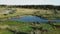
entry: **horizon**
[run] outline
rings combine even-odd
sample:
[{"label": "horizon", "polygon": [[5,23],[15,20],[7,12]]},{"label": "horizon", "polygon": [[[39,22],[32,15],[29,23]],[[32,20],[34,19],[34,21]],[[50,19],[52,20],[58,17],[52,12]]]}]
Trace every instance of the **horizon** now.
[{"label": "horizon", "polygon": [[[11,6],[15,6],[14,5],[10,5],[4,4],[0,4],[1,5]],[[50,5],[52,6],[60,6],[60,5]],[[44,5],[48,5],[50,4],[41,4]],[[24,6],[23,4],[22,6]]]}]

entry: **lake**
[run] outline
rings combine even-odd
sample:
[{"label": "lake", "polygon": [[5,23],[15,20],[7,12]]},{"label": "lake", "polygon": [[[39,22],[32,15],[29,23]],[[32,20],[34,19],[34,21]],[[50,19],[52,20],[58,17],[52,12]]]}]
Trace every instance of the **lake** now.
[{"label": "lake", "polygon": [[[45,19],[34,16],[23,16],[25,17],[15,18],[11,18],[10,20],[18,21],[25,22],[46,22],[46,24],[49,20],[45,20]],[[50,20],[52,22],[60,22],[60,20]]]}]

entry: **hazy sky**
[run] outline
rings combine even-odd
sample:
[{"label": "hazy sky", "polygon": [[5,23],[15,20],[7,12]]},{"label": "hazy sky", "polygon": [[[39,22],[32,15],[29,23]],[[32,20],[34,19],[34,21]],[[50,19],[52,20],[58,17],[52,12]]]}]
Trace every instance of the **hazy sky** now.
[{"label": "hazy sky", "polygon": [[32,5],[30,4],[37,5],[45,4],[56,5],[60,5],[60,0],[0,0],[0,4],[4,4],[11,5]]}]

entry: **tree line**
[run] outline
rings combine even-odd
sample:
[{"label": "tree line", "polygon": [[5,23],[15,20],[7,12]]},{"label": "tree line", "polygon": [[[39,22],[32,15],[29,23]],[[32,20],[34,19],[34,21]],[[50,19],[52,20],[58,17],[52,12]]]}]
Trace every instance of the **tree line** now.
[{"label": "tree line", "polygon": [[8,7],[13,8],[11,7],[18,8],[28,8],[39,9],[55,9],[60,10],[60,6],[48,5],[9,5],[11,6],[7,5],[0,5],[0,7]]}]

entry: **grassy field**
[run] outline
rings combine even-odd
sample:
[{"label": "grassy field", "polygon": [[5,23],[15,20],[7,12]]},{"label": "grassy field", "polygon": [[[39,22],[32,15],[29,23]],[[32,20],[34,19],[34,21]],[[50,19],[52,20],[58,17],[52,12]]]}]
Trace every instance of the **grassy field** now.
[{"label": "grassy field", "polygon": [[34,15],[40,16],[46,19],[60,19],[60,18],[59,14],[60,16],[60,11],[58,9],[56,16],[53,11],[54,10],[50,10],[38,9],[32,9],[20,8],[0,8],[0,13],[3,12],[5,12],[5,10],[10,9],[15,9],[16,11],[16,13],[12,14],[7,14],[6,16],[2,14],[0,14],[0,18],[4,18],[11,17],[21,16]]},{"label": "grassy field", "polygon": [[[7,20],[9,21],[0,22],[0,34],[13,34],[14,32],[12,31],[18,31],[19,33],[23,32],[21,33],[30,33],[28,32],[34,31],[32,27],[31,29],[31,27],[35,26],[31,24],[33,23],[28,23],[16,21]],[[59,34],[60,32],[60,28],[52,29],[54,28],[50,25],[45,23],[39,23],[41,24],[37,24],[36,28],[38,28],[42,27],[49,30],[47,31],[49,32],[44,32],[44,34],[48,33],[49,34]],[[59,25],[58,24],[60,25],[60,23],[56,24],[55,22],[55,25]],[[38,32],[38,31],[37,30],[37,32]]]},{"label": "grassy field", "polygon": [[[31,9],[21,8],[9,8],[11,9],[16,9],[16,14],[14,14],[14,15],[18,14],[16,15],[22,15],[29,14],[33,14],[34,12],[38,12],[38,10],[41,14],[51,14],[53,13],[49,10],[39,9]],[[0,13],[6,11],[4,10],[10,9],[8,8],[0,8]],[[50,12],[48,12],[48,11],[49,11]],[[47,13],[46,13],[46,12],[47,12]]]},{"label": "grassy field", "polygon": [[[6,19],[14,17],[19,17],[31,15],[35,16],[37,16],[35,15],[40,16],[47,19],[59,19],[60,18],[59,14],[60,16],[60,12],[58,10],[58,12],[55,16],[53,11],[52,13],[52,10],[48,10],[40,9],[32,9],[20,8],[9,8],[12,9],[16,9],[16,13],[10,14],[5,15],[1,14],[0,15],[0,34],[14,34],[15,31],[19,31],[17,32],[21,34],[22,33],[30,33],[30,32],[35,30],[32,28],[31,27],[35,26],[31,24],[33,23],[28,23],[16,21],[7,20]],[[46,33],[51,34],[60,34],[60,28],[58,28],[54,27],[57,29],[53,29],[52,25],[51,25],[44,23],[39,23],[41,24],[37,24],[36,28],[38,29],[38,28],[42,27],[49,30],[47,31],[49,32],[43,32],[44,34],[48,34]],[[0,13],[5,12],[5,10],[10,9],[8,8],[0,8]],[[56,25],[60,25],[60,23],[53,23]],[[7,21],[1,21],[2,20],[6,20]],[[40,30],[36,31],[38,32],[39,31],[40,33]]]}]

